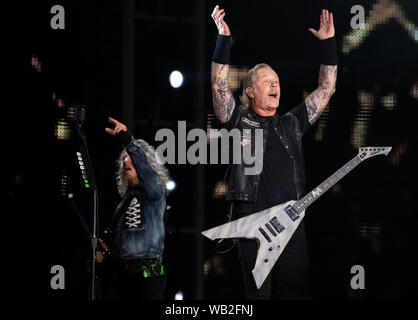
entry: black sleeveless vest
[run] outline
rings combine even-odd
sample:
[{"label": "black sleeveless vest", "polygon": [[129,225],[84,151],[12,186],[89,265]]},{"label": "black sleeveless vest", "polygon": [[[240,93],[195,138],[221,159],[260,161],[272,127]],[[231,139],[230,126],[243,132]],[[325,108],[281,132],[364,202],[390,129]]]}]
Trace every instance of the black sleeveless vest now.
[{"label": "black sleeveless vest", "polygon": [[[297,196],[297,200],[301,198],[304,194],[305,182],[305,172],[303,155],[302,138],[303,133],[301,132],[297,118],[289,112],[279,117],[277,114],[273,118],[273,126],[276,133],[279,137],[293,161],[294,173],[294,180]],[[257,198],[257,194],[260,176],[260,174],[252,175],[244,175],[244,169],[254,165],[247,165],[242,161],[238,164],[230,164],[228,169],[230,173],[228,184],[228,191],[226,197],[226,201],[238,201],[255,202]],[[238,128],[242,133],[244,129],[263,129],[263,150],[265,150],[266,144],[266,140],[268,136],[268,126],[257,120],[255,113],[251,107],[246,110],[240,110],[235,123],[234,128]],[[255,130],[251,130],[251,137],[250,141],[252,155],[255,151]]]}]

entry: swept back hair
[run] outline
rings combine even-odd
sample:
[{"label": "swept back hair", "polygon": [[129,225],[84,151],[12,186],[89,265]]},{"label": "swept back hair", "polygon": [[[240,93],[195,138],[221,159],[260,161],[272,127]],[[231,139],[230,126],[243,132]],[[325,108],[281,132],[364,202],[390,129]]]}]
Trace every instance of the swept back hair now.
[{"label": "swept back hair", "polygon": [[[165,190],[167,196],[169,192],[166,185],[170,178],[168,169],[164,166],[158,157],[158,155],[153,147],[142,139],[135,140],[139,143],[142,149],[145,153],[147,157],[155,171]],[[119,155],[118,159],[116,161],[116,179],[118,193],[122,198],[128,189],[128,183],[125,177],[123,168],[124,160],[126,153],[126,149],[124,149]]]},{"label": "swept back hair", "polygon": [[256,71],[263,68],[269,68],[273,70],[268,64],[264,63],[261,63],[256,65],[251,69],[249,70],[245,76],[242,81],[242,90],[241,94],[239,98],[241,103],[240,107],[243,111],[249,108],[251,99],[247,94],[245,90],[246,90],[247,87],[251,87],[253,84]]}]

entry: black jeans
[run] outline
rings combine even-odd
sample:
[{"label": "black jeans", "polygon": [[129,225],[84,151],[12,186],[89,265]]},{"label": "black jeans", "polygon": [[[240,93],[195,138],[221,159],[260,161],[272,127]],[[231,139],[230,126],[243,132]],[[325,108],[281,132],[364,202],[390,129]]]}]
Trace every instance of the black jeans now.
[{"label": "black jeans", "polygon": [[166,285],[166,276],[163,275],[144,277],[142,272],[136,272],[132,266],[126,267],[126,262],[119,262],[114,263],[108,285],[106,299],[141,300],[162,300],[164,297],[164,293]]},{"label": "black jeans", "polygon": [[290,240],[284,251],[277,261],[275,265],[261,287],[257,289],[253,276],[251,272],[255,265],[258,247],[257,241],[249,239],[239,239],[238,247],[244,278],[247,299],[252,300],[288,299],[297,300],[310,298],[309,293],[308,258],[305,229],[302,221]]}]

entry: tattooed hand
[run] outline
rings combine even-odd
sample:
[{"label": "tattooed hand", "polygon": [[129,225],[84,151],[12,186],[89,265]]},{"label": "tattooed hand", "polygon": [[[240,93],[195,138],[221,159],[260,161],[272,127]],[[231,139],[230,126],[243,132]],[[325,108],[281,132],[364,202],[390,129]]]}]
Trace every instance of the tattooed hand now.
[{"label": "tattooed hand", "polygon": [[333,20],[333,14],[323,9],[321,14],[320,17],[320,29],[317,31],[311,28],[308,29],[314,36],[321,40],[322,40],[333,37],[335,34],[335,30]]},{"label": "tattooed hand", "polygon": [[219,9],[219,7],[217,4],[211,15],[211,16],[215,23],[218,29],[220,35],[230,36],[230,31],[228,26],[224,20],[225,14],[225,13],[224,9]]},{"label": "tattooed hand", "polygon": [[[335,91],[337,76],[337,65],[321,65],[320,66],[318,84],[318,88],[311,93],[306,99],[305,102],[307,109],[309,121],[311,125],[315,122],[327,105],[331,97]],[[322,40],[330,38],[334,36],[335,32],[333,20],[333,15],[326,10],[322,10],[320,17],[320,29],[317,31],[311,28],[309,29],[318,39]]]}]

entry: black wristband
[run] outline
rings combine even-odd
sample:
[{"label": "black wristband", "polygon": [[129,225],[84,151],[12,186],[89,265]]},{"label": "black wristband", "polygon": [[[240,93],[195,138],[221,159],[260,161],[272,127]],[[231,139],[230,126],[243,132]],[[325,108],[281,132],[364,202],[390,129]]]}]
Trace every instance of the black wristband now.
[{"label": "black wristband", "polygon": [[216,42],[216,46],[213,55],[212,60],[217,63],[222,64],[230,64],[231,44],[231,37],[222,35],[219,34]]},{"label": "black wristband", "polygon": [[337,65],[338,63],[337,46],[335,35],[333,37],[322,40],[320,40],[320,64],[329,65]]},{"label": "black wristband", "polygon": [[132,140],[132,135],[127,131],[121,131],[117,133],[116,136],[119,140],[124,146],[125,148]]}]

